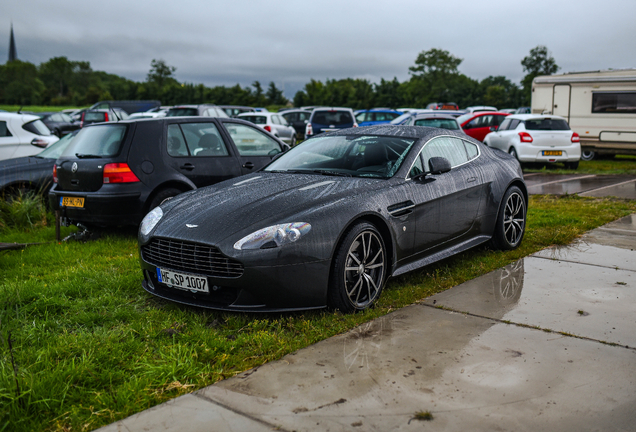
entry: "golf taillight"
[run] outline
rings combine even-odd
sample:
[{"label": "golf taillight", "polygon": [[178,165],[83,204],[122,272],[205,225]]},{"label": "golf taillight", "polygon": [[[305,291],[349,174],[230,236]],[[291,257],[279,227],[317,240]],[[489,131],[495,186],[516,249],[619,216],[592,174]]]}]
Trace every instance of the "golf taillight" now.
[{"label": "golf taillight", "polygon": [[46,148],[49,143],[48,142],[48,141],[38,138],[34,138],[31,142],[31,144],[37,147],[44,148]]},{"label": "golf taillight", "polygon": [[54,165],[53,168],[53,181],[54,183],[58,183],[57,170],[57,165]]},{"label": "golf taillight", "polygon": [[308,136],[313,135],[313,128],[311,124],[312,123],[307,123],[305,134],[306,135]]},{"label": "golf taillight", "polygon": [[265,124],[264,129],[267,131],[271,133],[272,132],[271,127],[270,125],[266,125]]},{"label": "golf taillight", "polygon": [[573,134],[571,138],[571,142],[574,143],[579,143],[580,141],[580,137],[577,132],[573,132]]},{"label": "golf taillight", "polygon": [[519,132],[519,134],[521,142],[532,143],[533,141],[533,139],[531,135],[526,132]]},{"label": "golf taillight", "polygon": [[140,181],[136,175],[131,170],[127,163],[112,163],[104,165],[103,178],[103,184],[112,183],[127,183],[138,182]]}]

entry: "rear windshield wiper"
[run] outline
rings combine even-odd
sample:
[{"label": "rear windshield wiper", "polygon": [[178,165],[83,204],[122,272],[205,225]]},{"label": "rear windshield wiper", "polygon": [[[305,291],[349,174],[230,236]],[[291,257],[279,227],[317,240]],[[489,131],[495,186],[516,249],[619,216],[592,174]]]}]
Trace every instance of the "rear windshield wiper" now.
[{"label": "rear windshield wiper", "polygon": [[86,158],[102,158],[102,156],[100,155],[88,154],[84,154],[76,153],[75,155],[76,157],[81,159]]}]

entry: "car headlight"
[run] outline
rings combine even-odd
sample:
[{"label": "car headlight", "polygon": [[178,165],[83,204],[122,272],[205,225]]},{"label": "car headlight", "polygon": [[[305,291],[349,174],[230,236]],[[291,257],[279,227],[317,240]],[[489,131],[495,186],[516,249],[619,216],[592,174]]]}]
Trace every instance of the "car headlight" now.
[{"label": "car headlight", "polygon": [[162,211],[161,207],[156,207],[145,216],[140,226],[140,234],[143,236],[147,236],[161,219],[163,215],[163,211]]},{"label": "car headlight", "polygon": [[241,239],[234,244],[234,249],[240,250],[257,249],[262,249],[275,248],[280,246],[298,241],[302,236],[307,234],[311,229],[311,224],[303,222],[282,224],[268,227],[257,231]]}]

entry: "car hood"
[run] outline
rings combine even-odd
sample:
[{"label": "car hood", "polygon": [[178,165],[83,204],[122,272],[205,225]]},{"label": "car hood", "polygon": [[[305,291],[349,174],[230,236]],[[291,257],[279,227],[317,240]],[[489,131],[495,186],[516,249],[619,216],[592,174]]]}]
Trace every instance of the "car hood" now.
[{"label": "car hood", "polygon": [[295,220],[299,218],[311,218],[311,213],[326,206],[345,205],[349,198],[372,192],[384,186],[390,180],[299,174],[273,173],[260,172],[230,180],[177,197],[163,206],[166,210],[162,219],[155,229],[153,236],[174,237],[191,240],[219,242],[231,235],[243,232],[247,233],[279,223],[298,222],[313,222],[309,220]]},{"label": "car hood", "polygon": [[0,171],[4,171],[23,170],[31,168],[43,164],[47,164],[52,165],[56,159],[40,158],[32,156],[24,156],[26,157],[21,157],[3,160],[0,161]]}]

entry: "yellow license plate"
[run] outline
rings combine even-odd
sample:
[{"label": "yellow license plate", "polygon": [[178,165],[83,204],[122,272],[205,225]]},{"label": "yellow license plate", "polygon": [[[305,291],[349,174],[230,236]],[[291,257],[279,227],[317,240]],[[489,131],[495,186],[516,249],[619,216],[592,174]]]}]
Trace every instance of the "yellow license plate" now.
[{"label": "yellow license plate", "polygon": [[86,198],[74,197],[61,197],[61,201],[60,204],[61,206],[70,207],[83,208],[84,206],[84,199]]},{"label": "yellow license plate", "polygon": [[560,156],[562,155],[562,151],[543,151],[543,156]]}]

